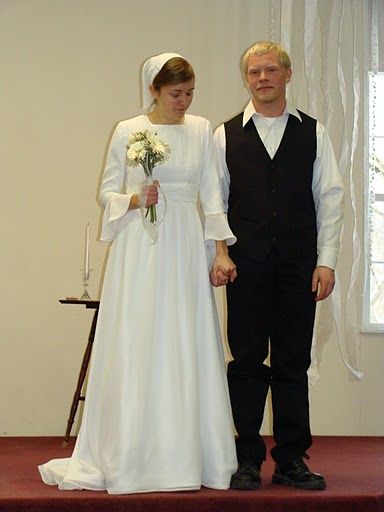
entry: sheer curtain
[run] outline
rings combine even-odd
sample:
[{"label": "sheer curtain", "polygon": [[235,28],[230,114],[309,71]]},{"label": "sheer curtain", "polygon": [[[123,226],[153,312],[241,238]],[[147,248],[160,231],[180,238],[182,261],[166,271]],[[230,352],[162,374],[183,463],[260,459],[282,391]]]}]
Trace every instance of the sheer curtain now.
[{"label": "sheer curtain", "polygon": [[316,382],[319,377],[318,369],[325,345],[334,331],[336,336],[342,359],[353,377],[359,379],[363,376],[360,364],[360,317],[361,301],[358,277],[361,283],[362,229],[363,208],[360,191],[364,183],[365,81],[368,69],[371,65],[378,70],[382,61],[383,41],[383,0],[274,0],[270,1],[270,37],[279,40],[291,55],[293,66],[293,76],[288,96],[293,103],[323,123],[329,131],[346,187],[346,214],[335,287],[331,300],[319,304],[316,320],[311,369],[309,373],[312,382]]}]

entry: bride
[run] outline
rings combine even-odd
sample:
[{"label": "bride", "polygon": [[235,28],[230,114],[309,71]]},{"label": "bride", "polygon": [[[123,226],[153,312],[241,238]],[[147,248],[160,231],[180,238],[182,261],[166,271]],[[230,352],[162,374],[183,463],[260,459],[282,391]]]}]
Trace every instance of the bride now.
[{"label": "bride", "polygon": [[[112,242],[103,288],[82,424],[72,456],[66,459],[54,459],[38,467],[44,482],[65,489],[107,490],[111,494],[198,489],[202,486],[227,490],[232,475],[237,468],[232,421],[221,338],[211,283],[217,287],[231,282],[236,278],[236,269],[227,252],[227,246],[237,241],[228,225],[223,205],[210,124],[205,118],[186,114],[194,94],[195,78],[192,66],[181,55],[165,53],[149,58],[142,67],[144,114],[118,123],[110,144],[100,192],[100,201],[104,209],[101,240]],[[131,135],[147,131],[152,132],[169,150],[168,158],[153,168],[153,183],[144,185],[145,175],[142,166],[132,165],[127,157],[127,146]],[[150,207],[156,207],[159,222],[153,224],[145,212]],[[212,266],[207,263],[206,243],[216,249]],[[203,226],[199,213],[198,202],[204,218]]]}]

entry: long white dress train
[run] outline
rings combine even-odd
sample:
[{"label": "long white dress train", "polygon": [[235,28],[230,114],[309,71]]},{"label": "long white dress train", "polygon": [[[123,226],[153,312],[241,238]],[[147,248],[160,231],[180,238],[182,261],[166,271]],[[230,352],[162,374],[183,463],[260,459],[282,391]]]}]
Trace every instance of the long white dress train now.
[{"label": "long white dress train", "polygon": [[[146,115],[119,123],[111,140],[100,196],[105,208],[101,240],[113,240],[104,282],[81,428],[72,457],[65,459],[54,459],[38,467],[44,482],[65,489],[107,490],[110,494],[197,489],[203,486],[225,490],[237,466],[222,344],[209,276],[204,240],[226,239],[228,244],[235,242],[223,211],[210,124],[203,118],[187,115],[184,125],[151,125]],[[144,228],[140,210],[128,210],[130,198],[144,178],[142,168],[126,168],[126,146],[129,133],[150,129],[172,148],[169,160],[155,168],[153,178],[159,180],[166,202],[161,198],[158,207],[159,218],[166,214],[158,227],[158,236],[155,244]],[[203,228],[196,205],[198,196],[205,216]]]}]

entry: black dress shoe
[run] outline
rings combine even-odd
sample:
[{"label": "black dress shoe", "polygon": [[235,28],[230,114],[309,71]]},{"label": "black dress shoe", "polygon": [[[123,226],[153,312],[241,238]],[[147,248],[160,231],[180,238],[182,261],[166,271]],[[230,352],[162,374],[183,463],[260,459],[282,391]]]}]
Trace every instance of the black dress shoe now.
[{"label": "black dress shoe", "polygon": [[230,489],[245,490],[255,490],[259,488],[261,484],[261,475],[260,477],[261,464],[254,463],[250,462],[239,462],[238,470],[232,476],[230,484]]},{"label": "black dress shoe", "polygon": [[322,490],[326,488],[326,482],[323,476],[317,473],[311,472],[302,459],[296,459],[296,460],[280,465],[276,464],[274,473],[272,478],[272,482],[278,484],[289,486],[301,489],[312,490]]}]

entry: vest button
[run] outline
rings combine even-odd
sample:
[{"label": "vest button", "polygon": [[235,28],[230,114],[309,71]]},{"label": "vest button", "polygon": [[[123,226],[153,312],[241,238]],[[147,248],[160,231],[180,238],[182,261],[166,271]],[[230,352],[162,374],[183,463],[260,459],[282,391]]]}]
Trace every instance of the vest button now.
[{"label": "vest button", "polygon": [[276,192],[276,188],[273,188],[272,191],[272,193],[275,193]]},{"label": "vest button", "polygon": [[273,216],[276,217],[277,216],[277,212],[273,212]]}]

